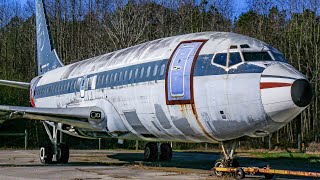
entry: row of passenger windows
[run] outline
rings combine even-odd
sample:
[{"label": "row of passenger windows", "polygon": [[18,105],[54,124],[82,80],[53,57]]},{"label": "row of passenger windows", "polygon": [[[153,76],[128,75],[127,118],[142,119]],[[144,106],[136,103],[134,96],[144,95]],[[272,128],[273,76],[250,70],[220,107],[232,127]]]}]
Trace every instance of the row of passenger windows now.
[{"label": "row of passenger windows", "polygon": [[134,69],[129,70],[120,72],[114,73],[109,74],[100,76],[97,77],[97,85],[101,84],[105,84],[114,82],[118,82],[130,80],[135,79],[149,78],[149,77],[153,76],[155,77],[158,73],[160,76],[164,75],[166,65],[164,63],[161,67],[160,72],[159,70],[159,66],[157,65],[153,66],[155,67],[150,66],[146,68],[145,67]]},{"label": "row of passenger windows", "polygon": [[[164,75],[166,66],[165,64],[162,64],[161,67],[158,65],[139,68],[124,71],[106,74],[107,75],[97,75],[96,78],[96,86],[102,85],[106,85],[110,83],[114,83],[127,81],[131,81],[135,79],[137,80],[145,78],[147,79],[153,77],[153,80],[157,75],[162,76]],[[87,82],[80,78],[79,79],[75,79],[71,81],[63,82],[56,83],[56,85],[50,85],[45,87],[39,88],[37,88],[34,95],[39,96],[45,95],[48,94],[57,94],[60,92],[75,92],[80,90],[80,86],[86,86],[86,89],[91,88],[93,80],[94,75],[93,77],[88,78]]]}]

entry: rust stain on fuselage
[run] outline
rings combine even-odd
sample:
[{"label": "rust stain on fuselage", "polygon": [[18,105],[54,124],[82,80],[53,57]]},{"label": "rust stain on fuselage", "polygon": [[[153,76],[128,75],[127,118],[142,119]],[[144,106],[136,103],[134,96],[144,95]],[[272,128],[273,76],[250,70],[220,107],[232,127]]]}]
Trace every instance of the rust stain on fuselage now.
[{"label": "rust stain on fuselage", "polygon": [[194,102],[192,105],[191,103],[192,111],[195,117],[198,124],[207,137],[209,137],[209,139],[211,139],[215,141],[217,141],[204,127],[201,122],[197,113],[196,108]]}]

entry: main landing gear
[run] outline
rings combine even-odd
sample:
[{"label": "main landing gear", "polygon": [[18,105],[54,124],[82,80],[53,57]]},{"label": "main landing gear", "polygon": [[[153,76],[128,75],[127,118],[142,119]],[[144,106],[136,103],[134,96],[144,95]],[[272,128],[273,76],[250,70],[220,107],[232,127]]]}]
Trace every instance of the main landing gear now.
[{"label": "main landing gear", "polygon": [[69,148],[67,145],[60,142],[59,144],[58,141],[58,128],[57,130],[58,123],[54,123],[52,134],[48,126],[44,121],[43,123],[45,128],[51,142],[51,144],[50,145],[42,146],[40,149],[40,162],[43,164],[52,164],[53,162],[58,163],[68,163],[69,157]]},{"label": "main landing gear", "polygon": [[[222,146],[223,156],[222,158],[217,160],[215,163],[214,167],[222,167],[220,168],[227,167],[239,167],[239,162],[234,158],[235,148],[236,150],[237,141],[229,141],[225,142],[222,142],[221,144]],[[215,175],[219,176],[220,177],[226,175],[222,172],[214,171]]]},{"label": "main landing gear", "polygon": [[172,149],[170,144],[168,143],[160,143],[150,142],[146,144],[144,152],[144,157],[145,161],[158,161],[156,160],[165,161],[170,161],[172,158]]}]

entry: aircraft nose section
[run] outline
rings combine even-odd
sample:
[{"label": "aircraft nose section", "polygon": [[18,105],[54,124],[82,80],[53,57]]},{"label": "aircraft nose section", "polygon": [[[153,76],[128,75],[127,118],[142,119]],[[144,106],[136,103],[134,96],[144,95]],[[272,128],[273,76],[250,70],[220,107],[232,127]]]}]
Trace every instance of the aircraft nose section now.
[{"label": "aircraft nose section", "polygon": [[312,100],[313,94],[312,88],[310,84],[307,80],[303,79],[298,79],[297,81],[296,79],[292,85],[291,90],[292,101],[293,99],[294,104],[300,107],[305,107],[310,104],[311,100]]},{"label": "aircraft nose section", "polygon": [[269,118],[276,122],[281,123],[286,123],[290,121],[295,117],[302,112],[311,101],[313,95],[312,88],[306,77],[289,64],[279,63],[275,63],[268,66],[263,72],[261,76],[260,86],[261,98],[262,104],[266,114]]}]

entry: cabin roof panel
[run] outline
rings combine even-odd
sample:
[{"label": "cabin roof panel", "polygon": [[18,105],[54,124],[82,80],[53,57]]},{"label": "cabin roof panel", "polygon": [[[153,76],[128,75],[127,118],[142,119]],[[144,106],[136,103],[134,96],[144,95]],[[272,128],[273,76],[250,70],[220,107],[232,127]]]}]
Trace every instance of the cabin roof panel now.
[{"label": "cabin roof panel", "polygon": [[249,44],[252,49],[260,49],[267,44],[259,40],[246,36],[238,34],[226,32],[202,32],[200,33],[196,33],[164,38],[144,43],[120,50],[112,52],[77,62],[49,72],[45,74],[46,80],[42,83],[49,83],[59,81],[59,80],[77,77],[85,75],[113,69],[124,66],[165,59],[169,59],[176,46],[182,41],[202,39],[209,39],[199,54],[213,54],[225,50],[232,45]]}]

